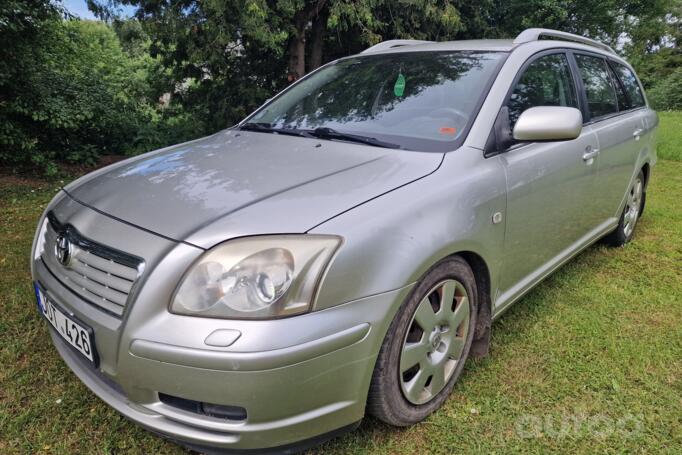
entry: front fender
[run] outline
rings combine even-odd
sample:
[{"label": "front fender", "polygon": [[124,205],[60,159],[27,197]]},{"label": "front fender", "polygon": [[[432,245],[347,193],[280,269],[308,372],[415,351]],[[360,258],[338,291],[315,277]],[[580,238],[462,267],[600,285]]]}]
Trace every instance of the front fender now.
[{"label": "front fender", "polygon": [[[496,289],[504,239],[506,198],[506,182],[504,170],[497,158],[484,159],[482,150],[464,147],[446,155],[440,168],[433,174],[386,194],[327,221],[309,232],[342,235],[345,241],[322,283],[315,306],[318,310],[360,298],[396,289],[415,282],[434,264],[447,256],[460,252],[474,252],[484,260],[490,273],[491,291]],[[492,223],[493,215],[497,212],[502,213],[502,222]]]}]

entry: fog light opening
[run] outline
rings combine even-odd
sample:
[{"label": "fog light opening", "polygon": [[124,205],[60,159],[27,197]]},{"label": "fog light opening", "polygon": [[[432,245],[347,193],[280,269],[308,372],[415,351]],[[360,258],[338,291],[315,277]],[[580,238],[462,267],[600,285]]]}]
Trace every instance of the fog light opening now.
[{"label": "fog light opening", "polygon": [[245,408],[237,406],[223,405],[201,402],[173,396],[162,393],[157,394],[161,402],[167,405],[190,412],[211,417],[216,418],[234,421],[242,421],[246,420],[247,414]]}]

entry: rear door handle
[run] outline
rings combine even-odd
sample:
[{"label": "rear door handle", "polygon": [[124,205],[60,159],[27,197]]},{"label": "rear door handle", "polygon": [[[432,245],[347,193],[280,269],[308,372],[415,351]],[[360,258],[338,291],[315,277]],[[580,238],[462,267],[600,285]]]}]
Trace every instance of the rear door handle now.
[{"label": "rear door handle", "polygon": [[582,156],[582,159],[589,164],[591,164],[591,160],[593,160],[599,153],[599,149],[593,148],[589,146],[585,148],[585,152]]}]

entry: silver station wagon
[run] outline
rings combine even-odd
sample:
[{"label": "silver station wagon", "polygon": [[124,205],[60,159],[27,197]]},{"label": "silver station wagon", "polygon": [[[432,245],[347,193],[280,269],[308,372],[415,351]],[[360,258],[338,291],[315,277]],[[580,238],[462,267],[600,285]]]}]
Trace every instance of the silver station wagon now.
[{"label": "silver station wagon", "polygon": [[649,108],[641,86],[631,67],[606,45],[579,36],[545,29],[528,29],[513,40],[440,42],[388,41],[323,66],[280,93],[239,124],[208,137],[138,156],[91,173],[64,187],[47,208],[38,225],[32,253],[32,272],[40,313],[44,314],[55,348],[79,379],[106,403],[137,424],[188,447],[206,451],[297,451],[358,425],[366,412],[397,427],[418,423],[441,406],[451,393],[468,357],[487,355],[492,321],[540,281],[586,247],[601,239],[616,247],[630,241],[644,208],[647,185],[655,160],[656,113]]}]

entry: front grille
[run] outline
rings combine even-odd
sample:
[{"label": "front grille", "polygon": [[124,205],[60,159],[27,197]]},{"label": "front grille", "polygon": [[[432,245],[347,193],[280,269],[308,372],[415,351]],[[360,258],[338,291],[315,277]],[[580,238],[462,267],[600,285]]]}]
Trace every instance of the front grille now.
[{"label": "front grille", "polygon": [[[53,213],[48,213],[41,256],[42,261],[51,273],[65,286],[84,300],[100,309],[119,317],[123,315],[130,291],[143,268],[143,260],[139,258],[90,240],[82,236],[73,226],[60,223]],[[60,235],[66,238],[71,245],[70,260],[65,266],[57,257],[56,245]]]}]

